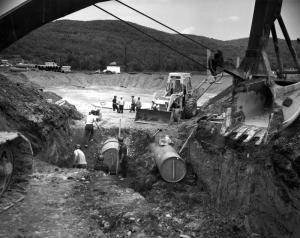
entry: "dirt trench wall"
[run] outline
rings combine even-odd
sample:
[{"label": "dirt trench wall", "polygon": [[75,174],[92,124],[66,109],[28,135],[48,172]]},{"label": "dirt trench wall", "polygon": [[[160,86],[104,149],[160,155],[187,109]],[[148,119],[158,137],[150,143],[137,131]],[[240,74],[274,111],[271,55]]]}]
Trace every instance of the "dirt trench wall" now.
[{"label": "dirt trench wall", "polygon": [[78,119],[82,116],[77,112],[75,108],[60,106],[47,102],[45,96],[42,91],[26,81],[14,80],[13,76],[10,79],[0,75],[0,131],[18,131],[25,135],[31,142],[33,150],[35,156],[42,160],[59,165],[66,165],[68,162],[68,158],[67,154],[70,149],[70,144],[69,137],[70,131],[69,124],[74,119]]},{"label": "dirt trench wall", "polygon": [[[123,128],[120,136],[124,137],[124,142],[127,146],[129,159],[128,160],[128,175],[130,182],[129,186],[140,192],[149,190],[154,182],[160,177],[154,160],[151,154],[149,146],[153,141],[151,137],[157,129],[150,129],[146,130],[129,128]],[[76,125],[71,128],[71,144],[74,146],[80,144],[84,153],[85,153],[89,169],[93,169],[98,155],[105,141],[109,138],[118,138],[118,127],[104,128],[100,127],[100,129],[94,127],[94,140],[88,143],[88,148],[84,148],[84,125]],[[69,155],[73,158],[73,154]]]},{"label": "dirt trench wall", "polygon": [[265,146],[244,145],[239,142],[233,142],[229,139],[224,139],[212,130],[213,126],[208,124],[204,125],[202,124],[198,129],[196,137],[190,144],[190,159],[197,174],[200,182],[209,192],[212,200],[221,212],[240,221],[241,225],[250,233],[260,234],[258,237],[295,237],[300,237],[300,165],[300,144],[298,140],[298,136],[289,139],[281,137],[273,141],[269,145]]}]

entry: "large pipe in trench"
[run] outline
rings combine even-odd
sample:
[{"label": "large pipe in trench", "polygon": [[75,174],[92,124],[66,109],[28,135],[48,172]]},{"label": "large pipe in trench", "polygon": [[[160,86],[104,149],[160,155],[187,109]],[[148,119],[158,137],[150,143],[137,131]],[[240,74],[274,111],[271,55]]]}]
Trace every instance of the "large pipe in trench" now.
[{"label": "large pipe in trench", "polygon": [[169,145],[161,146],[155,143],[151,145],[151,149],[154,155],[154,158],[157,166],[162,177],[165,181],[174,183],[180,181],[185,177],[186,173],[186,163],[184,159],[180,157],[180,156],[173,147]]}]

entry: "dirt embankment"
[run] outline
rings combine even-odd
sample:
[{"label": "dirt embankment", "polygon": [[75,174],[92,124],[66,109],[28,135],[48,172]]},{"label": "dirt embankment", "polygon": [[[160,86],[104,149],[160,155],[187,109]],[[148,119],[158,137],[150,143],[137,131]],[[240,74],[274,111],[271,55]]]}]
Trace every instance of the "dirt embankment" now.
[{"label": "dirt embankment", "polygon": [[45,161],[61,165],[67,163],[70,149],[69,136],[70,130],[69,125],[72,119],[81,119],[81,113],[77,112],[75,107],[67,104],[64,106],[59,106],[52,103],[48,103],[46,99],[50,96],[25,79],[15,78],[12,75],[9,79],[0,74],[0,131],[18,131],[24,134],[31,142],[35,155]]},{"label": "dirt embankment", "polygon": [[103,74],[88,74],[79,72],[66,74],[56,72],[38,71],[29,71],[27,72],[21,73],[32,82],[40,85],[45,88],[65,85],[68,86],[80,87],[103,86],[116,86],[125,87],[148,88],[159,89],[165,87],[165,81],[168,75],[158,74],[127,74],[127,73],[107,75]]},{"label": "dirt embankment", "polygon": [[[197,173],[199,180],[209,193],[212,199],[220,211],[235,220],[254,237],[291,237],[295,238],[300,236],[300,153],[299,133],[295,133],[299,126],[294,124],[294,128],[287,131],[282,135],[272,141],[267,145],[257,146],[250,144],[244,144],[240,141],[233,141],[229,138],[224,138],[219,136],[213,125],[204,122],[199,125],[196,136],[190,146],[190,150],[191,154],[190,158],[195,172]],[[294,132],[290,133],[292,129]]]},{"label": "dirt embankment", "polygon": [[[152,89],[155,91],[161,89],[165,89],[168,73],[159,73],[147,74],[143,73],[131,74],[126,73],[116,74],[106,75],[108,74],[90,74],[81,72],[63,73],[47,71],[26,71],[28,72],[16,73],[4,73],[9,79],[12,75],[14,79],[23,80],[30,80],[33,84],[38,85],[43,88],[50,88],[62,86],[72,86],[80,88],[86,87],[90,87],[105,86],[148,89]],[[231,85],[231,77],[225,76],[219,81],[223,83],[215,84],[208,92],[214,93],[218,93],[223,89]],[[207,76],[198,74],[192,74],[192,86],[194,87],[198,86],[201,82],[207,78]]]}]

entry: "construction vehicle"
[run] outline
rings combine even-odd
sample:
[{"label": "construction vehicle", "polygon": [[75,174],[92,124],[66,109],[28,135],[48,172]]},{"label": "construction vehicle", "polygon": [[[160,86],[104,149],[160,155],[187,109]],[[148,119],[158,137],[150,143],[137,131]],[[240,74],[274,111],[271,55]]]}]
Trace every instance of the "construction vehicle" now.
[{"label": "construction vehicle", "polygon": [[[227,136],[231,135],[233,139],[240,139],[245,142],[253,141],[257,144],[266,143],[272,136],[288,126],[300,115],[300,64],[281,15],[282,0],[256,0],[248,46],[245,57],[236,71],[223,70],[233,76],[232,105],[226,109],[226,115],[223,127],[223,135]],[[295,70],[285,70],[283,67],[275,25],[275,21],[278,21],[293,60]],[[266,51],[271,33],[277,60],[277,68],[275,75],[270,63]],[[211,71],[215,75],[222,70],[222,66],[217,62],[222,62],[220,55],[216,55],[212,60]],[[287,80],[287,75],[294,74],[294,80]]]},{"label": "construction vehicle", "polygon": [[202,83],[195,89],[192,88],[191,75],[190,73],[173,72],[168,75],[166,88],[163,96],[154,97],[151,109],[141,109],[137,111],[135,121],[142,123],[166,123],[168,124],[173,121],[179,121],[180,118],[184,118],[189,119],[196,115],[197,111],[197,101],[212,84],[211,82],[206,88],[201,88],[207,80]]},{"label": "construction vehicle", "polygon": [[32,173],[33,159],[33,152],[31,146],[31,144],[27,138],[23,135],[17,132],[10,132],[2,131],[0,134],[0,197],[4,192],[7,188],[12,180],[12,176],[14,175],[14,180],[23,181],[28,175]]}]

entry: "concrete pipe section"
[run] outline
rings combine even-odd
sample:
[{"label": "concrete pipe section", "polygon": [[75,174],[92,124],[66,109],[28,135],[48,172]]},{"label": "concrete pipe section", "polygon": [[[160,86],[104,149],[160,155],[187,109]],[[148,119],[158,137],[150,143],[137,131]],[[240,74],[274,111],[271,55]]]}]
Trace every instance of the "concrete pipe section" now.
[{"label": "concrete pipe section", "polygon": [[119,144],[117,139],[115,138],[109,138],[104,142],[102,147],[101,150],[101,154],[102,154],[104,159],[103,162],[105,166],[107,166],[110,173],[115,173],[120,172],[119,159]]},{"label": "concrete pipe section", "polygon": [[184,159],[180,157],[173,147],[169,145],[161,146],[157,144],[153,144],[151,148],[154,155],[154,158],[157,166],[162,177],[165,181],[174,183],[180,181],[185,177],[186,173],[186,163]]}]

